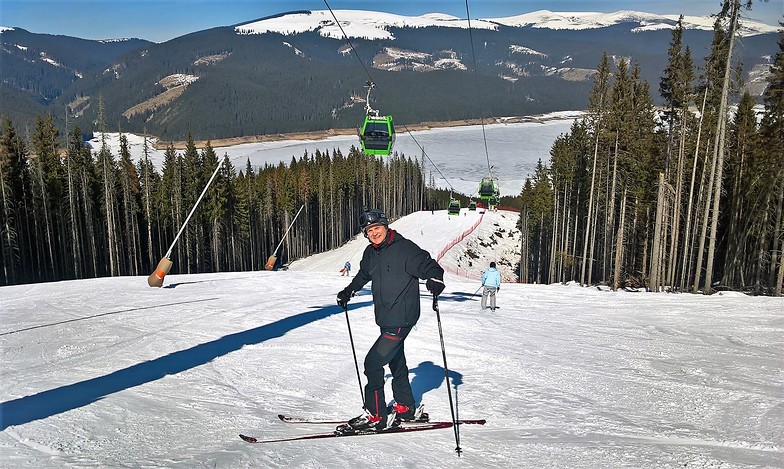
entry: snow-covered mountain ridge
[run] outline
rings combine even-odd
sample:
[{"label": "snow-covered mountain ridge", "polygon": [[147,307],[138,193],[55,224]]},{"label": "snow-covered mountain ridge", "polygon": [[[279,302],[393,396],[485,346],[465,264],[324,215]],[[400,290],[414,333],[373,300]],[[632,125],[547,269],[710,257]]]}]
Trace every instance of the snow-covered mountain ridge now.
[{"label": "snow-covered mountain ridge", "polygon": [[[628,23],[639,25],[632,28],[634,32],[661,29],[671,29],[677,24],[680,14],[660,15],[638,11],[622,10],[611,13],[591,12],[557,12],[542,10],[510,17],[466,20],[448,14],[434,13],[417,16],[406,16],[381,12],[358,10],[334,10],[334,16],[327,10],[301,11],[262,19],[237,26],[235,30],[240,34],[261,34],[272,32],[288,35],[309,31],[318,31],[321,36],[341,39],[344,33],[350,37],[372,39],[395,39],[391,28],[416,28],[433,27],[466,28],[496,30],[501,26],[575,30],[594,29]],[[777,31],[775,26],[752,20],[743,20],[741,35],[749,36]],[[709,16],[684,16],[683,21],[685,29],[712,30],[715,19]],[[334,17],[340,21],[340,26],[336,25]]]}]

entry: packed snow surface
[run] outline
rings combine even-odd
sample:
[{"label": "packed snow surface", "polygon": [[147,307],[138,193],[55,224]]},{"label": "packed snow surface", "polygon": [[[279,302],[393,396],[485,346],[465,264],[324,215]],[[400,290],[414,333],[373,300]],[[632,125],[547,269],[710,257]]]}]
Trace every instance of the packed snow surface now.
[{"label": "packed snow surface", "polygon": [[[450,271],[462,264],[467,276],[447,274],[438,317],[431,309],[431,299],[422,285],[422,317],[405,344],[414,395],[435,420],[451,420],[448,388],[459,418],[485,418],[486,426],[460,426],[461,458],[455,454],[455,433],[450,429],[404,434],[252,445],[239,440],[239,432],[268,439],[331,430],[329,425],[283,424],[277,414],[345,420],[361,413],[361,400],[345,315],[335,303],[335,294],[350,282],[338,272],[347,259],[356,267],[366,242],[361,236],[335,250],[292,263],[289,270],[166,276],[163,289],[148,288],[145,276],[95,279],[0,287],[0,337],[3,378],[0,382],[0,467],[9,468],[116,467],[302,467],[521,468],[784,467],[784,299],[729,293],[710,296],[616,291],[593,287],[502,283],[496,312],[480,311],[477,276],[491,260],[514,263],[516,213],[473,212],[465,210],[451,218],[443,211],[415,213],[393,222],[392,227],[435,255],[470,228],[477,226],[440,260]],[[368,284],[350,303],[349,319],[359,363],[377,335]],[[442,333],[450,380],[446,381],[439,329]]]}]

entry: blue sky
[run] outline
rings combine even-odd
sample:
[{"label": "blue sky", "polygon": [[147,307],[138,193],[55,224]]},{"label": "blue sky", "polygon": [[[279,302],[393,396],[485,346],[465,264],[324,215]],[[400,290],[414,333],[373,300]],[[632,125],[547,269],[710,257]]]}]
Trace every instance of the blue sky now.
[{"label": "blue sky", "polygon": [[[38,33],[60,34],[90,39],[134,37],[161,42],[195,31],[240,23],[282,12],[301,9],[320,10],[326,9],[324,1],[242,0],[0,0],[0,26],[21,28]],[[708,15],[719,11],[720,0],[624,0],[474,0],[468,2],[471,18],[480,18],[512,16],[542,9],[554,11],[588,11],[611,12],[623,9],[665,14]],[[406,15],[419,15],[432,12],[446,13],[465,18],[465,0],[333,0],[328,2],[332,9],[358,9],[382,11]],[[752,11],[745,12],[746,16],[775,26],[784,14],[784,0],[755,0]]]}]

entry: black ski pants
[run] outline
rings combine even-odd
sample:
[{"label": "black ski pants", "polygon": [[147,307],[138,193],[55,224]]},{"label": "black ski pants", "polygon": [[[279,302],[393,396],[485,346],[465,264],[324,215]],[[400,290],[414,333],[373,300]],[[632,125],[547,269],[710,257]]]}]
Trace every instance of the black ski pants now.
[{"label": "black ski pants", "polygon": [[408,370],[404,350],[404,342],[412,327],[396,327],[390,328],[382,327],[380,335],[365,357],[364,366],[364,373],[368,379],[365,388],[365,406],[370,414],[386,418],[387,414],[387,406],[384,393],[384,366],[388,364],[392,375],[392,387],[394,399],[397,403],[411,407],[415,406],[414,399],[408,375]]}]

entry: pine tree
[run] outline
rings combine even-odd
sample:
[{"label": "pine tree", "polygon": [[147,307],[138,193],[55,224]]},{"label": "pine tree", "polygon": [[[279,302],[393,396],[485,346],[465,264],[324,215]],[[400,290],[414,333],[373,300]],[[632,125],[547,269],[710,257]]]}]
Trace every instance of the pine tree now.
[{"label": "pine tree", "polygon": [[[202,158],[195,145],[193,137],[189,134],[182,160],[182,190],[183,204],[181,216],[184,219],[194,206],[206,183]],[[203,211],[196,210],[183,231],[183,239],[178,244],[178,248],[183,245],[184,251],[184,260],[186,268],[185,272],[190,273],[203,272],[202,268],[204,261],[204,256],[202,240],[204,239],[203,233],[204,221]]]},{"label": "pine tree", "polygon": [[[155,263],[154,252],[158,252],[162,251],[160,244],[154,246],[153,235],[153,225],[159,226],[161,221],[158,216],[153,216],[153,205],[154,195],[157,191],[160,184],[160,178],[154,167],[149,159],[149,147],[148,138],[145,131],[143,143],[143,156],[138,163],[137,173],[139,177],[142,213],[145,224],[147,237],[146,246],[146,252],[147,268],[150,269],[154,267]],[[154,238],[160,241],[160,232]]]},{"label": "pine tree", "polygon": [[65,191],[64,185],[65,175],[58,153],[58,143],[59,133],[50,114],[43,117],[37,115],[35,128],[31,138],[31,153],[35,156],[31,160],[31,169],[33,208],[36,234],[36,258],[33,266],[36,280],[49,280],[60,279],[65,273],[67,248],[62,242],[65,238],[63,231],[67,223],[66,210],[68,205],[63,202]]},{"label": "pine tree", "polygon": [[105,238],[108,258],[109,275],[114,276],[120,275],[121,270],[120,263],[120,234],[116,196],[117,190],[117,169],[116,162],[108,146],[103,113],[103,102],[102,97],[99,101],[99,125],[101,136],[101,147],[97,154],[96,169],[102,186],[100,190],[105,232],[103,237]]},{"label": "pine tree", "polygon": [[24,143],[19,137],[9,118],[5,117],[3,121],[2,133],[0,133],[0,243],[2,258],[3,285],[19,283],[25,276],[22,263],[22,257],[25,238],[27,234],[24,229],[24,223],[26,216],[23,203],[24,191],[23,183],[25,178],[27,153]]},{"label": "pine tree", "polygon": [[608,101],[610,70],[609,59],[605,52],[594,77],[594,83],[589,100],[588,118],[594,134],[594,151],[591,172],[590,170],[591,179],[588,204],[588,214],[586,220],[586,226],[583,234],[584,238],[580,282],[583,286],[592,279],[592,268],[593,258],[588,249],[590,241],[594,238],[592,228],[595,215],[594,205],[596,184],[596,172],[599,153],[599,144]]},{"label": "pine tree", "polygon": [[120,138],[120,153],[118,177],[122,218],[122,229],[124,249],[120,252],[125,267],[124,274],[139,275],[141,271],[142,251],[139,222],[140,212],[140,183],[136,168],[131,158],[127,137],[121,133]]},{"label": "pine tree", "polygon": [[784,23],[780,23],[778,46],[779,50],[773,57],[768,78],[768,86],[764,93],[765,112],[760,127],[761,147],[766,150],[761,158],[760,166],[763,174],[767,174],[770,188],[774,195],[773,213],[771,218],[773,222],[772,242],[770,248],[770,267],[768,277],[768,287],[774,295],[781,296],[784,282],[784,258],[782,252],[784,229],[784,164],[784,143],[781,137],[784,133]]},{"label": "pine tree", "polygon": [[[161,179],[154,196],[156,211],[159,215],[158,225],[158,237],[161,241],[157,247],[160,255],[164,255],[169,245],[174,239],[182,224],[184,215],[183,202],[182,157],[175,150],[174,146],[170,142],[165,151]],[[182,253],[181,247],[183,243],[179,242],[177,248],[178,255],[172,260],[176,269],[181,272],[187,269]]]},{"label": "pine tree", "polygon": [[526,212],[526,219],[520,221],[521,226],[528,226],[530,230],[522,235],[535,240],[530,247],[530,263],[526,270],[532,273],[530,280],[539,283],[549,280],[543,277],[551,261],[549,247],[553,227],[552,226],[554,206],[552,184],[548,169],[539,159],[532,178],[528,178],[520,195],[522,205],[527,208]]},{"label": "pine tree", "polygon": [[[226,220],[226,205],[228,197],[229,181],[229,175],[224,167],[218,173],[206,193],[202,202],[204,211],[204,215],[208,236],[208,253],[206,260],[210,262],[205,266],[205,271],[216,272],[222,272],[225,268],[223,243],[225,242]],[[222,163],[218,158],[209,141],[208,140],[201,154],[201,159],[203,166],[203,180],[207,183],[218,165]]]},{"label": "pine tree", "polygon": [[730,83],[730,73],[732,69],[732,56],[740,11],[740,0],[726,0],[724,9],[730,9],[730,22],[728,32],[729,39],[720,99],[718,113],[718,120],[716,134],[717,141],[715,155],[716,168],[715,175],[715,192],[713,196],[713,205],[707,261],[704,294],[712,293],[712,283],[717,237],[720,202],[720,197],[722,190],[723,166],[724,161],[725,141],[726,112]]}]

